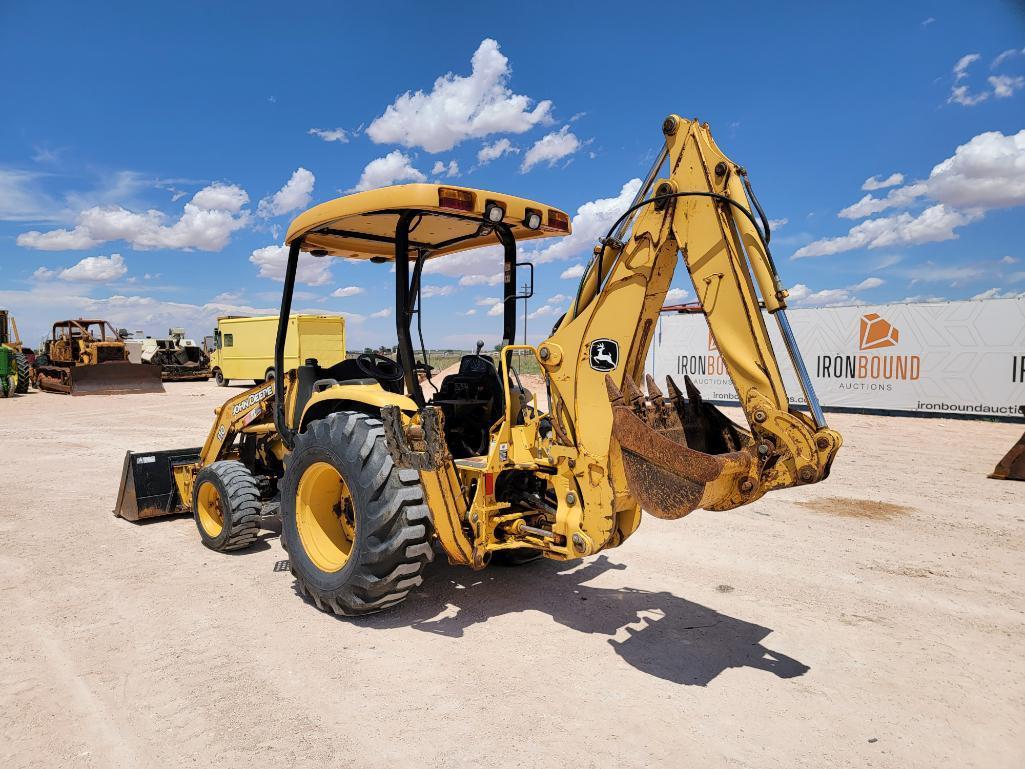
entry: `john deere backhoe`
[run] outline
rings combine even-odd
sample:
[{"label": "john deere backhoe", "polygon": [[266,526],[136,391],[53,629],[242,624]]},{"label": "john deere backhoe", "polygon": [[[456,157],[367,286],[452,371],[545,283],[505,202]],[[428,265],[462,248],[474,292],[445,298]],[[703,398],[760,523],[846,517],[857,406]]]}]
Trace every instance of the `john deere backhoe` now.
[{"label": "john deere backhoe", "polygon": [[[293,220],[286,237],[289,250],[280,318],[289,316],[299,254],[395,263],[398,361],[374,354],[326,368],[311,359],[270,384],[241,393],[221,407],[203,448],[127,454],[116,514],[132,519],[192,510],[203,542],[217,551],[244,547],[255,539],[260,515],[279,507],[290,566],[301,590],[323,609],[342,614],[365,614],[396,605],[418,584],[437,544],[451,562],[480,570],[496,557],[535,555],[566,561],[622,545],[640,525],[642,509],[660,518],[679,518],[698,508],[723,511],[756,501],[768,491],[822,481],[841,445],[841,435],[827,427],[785,316],[786,298],[769,253],[769,227],[742,169],[715,145],[707,125],[673,115],[663,123],[664,145],[636,198],[599,244],[574,298],[550,336],[536,347],[515,342],[518,241],[568,235],[568,214],[535,201],[474,189],[418,183],[363,192],[318,205]],[[504,331],[498,360],[479,352],[463,357],[458,373],[445,377],[430,399],[422,390],[411,330],[426,261],[486,245],[500,245],[504,253]],[[664,393],[649,377],[645,394],[638,386],[660,308],[681,257],[734,384],[748,425],[735,425],[686,382],[686,396],[670,379]],[[790,408],[762,310],[776,318],[810,412]],[[541,367],[550,407],[544,412],[514,371],[515,351],[534,356]],[[274,351],[281,372],[287,324],[280,322]]]}]

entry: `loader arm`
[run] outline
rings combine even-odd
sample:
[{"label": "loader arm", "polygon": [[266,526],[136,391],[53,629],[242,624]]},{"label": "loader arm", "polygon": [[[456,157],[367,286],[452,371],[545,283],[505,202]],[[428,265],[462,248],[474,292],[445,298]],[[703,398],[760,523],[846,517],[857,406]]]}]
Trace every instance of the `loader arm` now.
[{"label": "loader arm", "polygon": [[[660,518],[678,518],[697,508],[724,510],[754,501],[768,490],[815,482],[825,478],[843,439],[826,425],[785,316],[786,298],[752,208],[761,213],[745,181],[745,171],[718,150],[707,125],[673,116],[664,121],[665,147],[632,206],[598,247],[568,313],[538,351],[550,378],[552,423],[561,442],[575,444],[579,458],[574,463],[585,508],[602,509],[600,478],[607,473],[612,490],[612,518],[589,522],[587,534],[598,542],[628,536],[637,525],[637,504]],[[688,271],[712,335],[734,385],[749,428],[733,424],[687,382],[687,398],[670,379],[665,397],[649,376],[647,396],[638,389],[657,320],[679,256]],[[791,409],[761,307],[777,319],[811,414]],[[593,403],[611,401],[612,413],[596,411]],[[657,181],[654,176],[668,159],[669,175]]]}]

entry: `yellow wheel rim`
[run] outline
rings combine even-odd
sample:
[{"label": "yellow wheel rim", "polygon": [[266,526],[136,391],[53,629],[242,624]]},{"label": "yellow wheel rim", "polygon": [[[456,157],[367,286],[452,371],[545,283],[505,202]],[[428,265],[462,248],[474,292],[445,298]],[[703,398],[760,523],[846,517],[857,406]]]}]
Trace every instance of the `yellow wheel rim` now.
[{"label": "yellow wheel rim", "polygon": [[197,511],[200,524],[207,535],[213,538],[219,536],[223,529],[223,514],[220,494],[214,484],[207,482],[201,485],[197,494]]},{"label": "yellow wheel rim", "polygon": [[336,469],[328,463],[318,462],[306,469],[300,480],[296,495],[296,521],[299,537],[305,552],[316,567],[324,572],[337,572],[344,566],[350,555],[355,537],[355,522],[352,498],[347,486]]}]

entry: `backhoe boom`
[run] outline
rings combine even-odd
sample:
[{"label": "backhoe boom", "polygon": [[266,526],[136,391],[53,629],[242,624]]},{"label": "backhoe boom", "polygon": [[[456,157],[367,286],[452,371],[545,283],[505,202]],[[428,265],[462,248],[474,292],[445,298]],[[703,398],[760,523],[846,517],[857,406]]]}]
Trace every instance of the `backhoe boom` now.
[{"label": "backhoe boom", "polygon": [[[785,317],[786,297],[748,200],[744,169],[730,161],[715,144],[707,125],[671,116],[664,121],[665,148],[633,205],[597,250],[570,311],[539,351],[543,361],[570,357],[571,365],[548,365],[552,386],[552,417],[563,431],[571,434],[589,465],[608,468],[618,517],[631,521],[636,517],[627,513],[637,503],[659,517],[677,518],[697,508],[727,509],[753,501],[769,490],[823,480],[842,441],[838,433],[827,428]],[[634,384],[640,381],[656,322],[680,254],[751,429],[735,426],[688,383],[688,400],[670,380],[667,398],[649,378],[646,397]],[[763,317],[762,307],[777,318],[812,415],[792,410]],[[619,350],[619,362],[613,367],[602,366],[594,355],[597,344]],[[609,398],[613,419],[594,418],[593,404],[600,397]],[[668,159],[669,175],[656,181],[656,172]]]}]

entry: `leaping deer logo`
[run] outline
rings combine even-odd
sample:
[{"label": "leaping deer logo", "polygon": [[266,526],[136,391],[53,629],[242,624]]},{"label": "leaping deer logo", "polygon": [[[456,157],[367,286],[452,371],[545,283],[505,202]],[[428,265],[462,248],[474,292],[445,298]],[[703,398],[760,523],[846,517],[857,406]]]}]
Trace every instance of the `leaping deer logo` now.
[{"label": "leaping deer logo", "polygon": [[604,372],[614,370],[618,364],[618,358],[619,352],[618,343],[612,340],[606,339],[600,339],[592,342],[590,346],[589,362],[592,369]]}]

